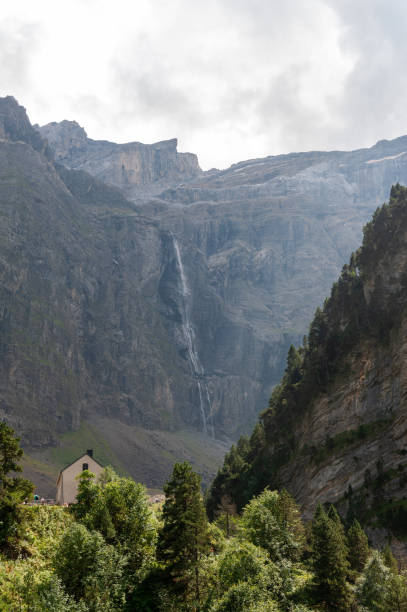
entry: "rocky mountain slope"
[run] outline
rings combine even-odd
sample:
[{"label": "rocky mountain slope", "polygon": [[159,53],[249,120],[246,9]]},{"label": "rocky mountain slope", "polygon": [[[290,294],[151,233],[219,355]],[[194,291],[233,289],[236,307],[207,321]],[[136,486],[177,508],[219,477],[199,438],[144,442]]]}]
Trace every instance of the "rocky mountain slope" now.
[{"label": "rocky mountain slope", "polygon": [[[260,411],[266,406],[272,389],[281,377],[289,344],[300,342],[316,307],[324,298],[345,261],[361,241],[362,227],[377,206],[385,200],[393,182],[407,182],[407,136],[391,141],[382,141],[370,149],[348,152],[313,152],[277,156],[240,162],[223,171],[214,170],[185,177],[182,185],[170,186],[159,194],[154,182],[155,197],[147,197],[136,184],[127,191],[139,210],[177,240],[188,288],[188,306],[199,364],[196,370],[189,354],[182,325],[173,328],[173,337],[178,344],[184,343],[184,353],[195,375],[203,384],[202,411],[206,413],[209,428],[213,427],[217,436],[235,436],[250,429]],[[67,154],[67,141],[74,140],[78,127],[65,122],[41,127],[59,158],[69,165],[86,169],[121,187],[121,182],[114,179],[119,170],[116,159],[111,159],[108,167],[100,162],[91,167],[77,153]],[[161,278],[167,317],[174,319],[172,292],[175,280],[166,272]],[[199,393],[195,390],[194,401],[199,411]],[[66,134],[71,125],[72,137]]]},{"label": "rocky mountain slope", "polygon": [[391,191],[390,202],[378,209],[364,230],[363,245],[351,258],[321,309],[316,311],[306,343],[297,351],[292,347],[289,352],[285,374],[279,386],[274,390],[269,407],[263,414],[250,439],[243,439],[232,449],[212,486],[209,507],[213,513],[223,496],[230,496],[240,507],[252,495],[266,486],[287,488],[301,504],[305,517],[310,518],[318,502],[334,502],[348,518],[356,515],[378,537],[381,527],[403,538],[406,534],[407,500],[407,415],[406,408],[407,386],[407,348],[405,340],[407,329],[407,188],[396,185]]},{"label": "rocky mountain slope", "polygon": [[178,153],[175,141],[150,145],[131,143],[126,146],[90,140],[75,122],[64,122],[33,129],[24,111],[11,97],[0,100],[0,214],[1,307],[0,415],[12,423],[21,435],[37,474],[46,474],[88,446],[88,437],[99,455],[152,486],[160,486],[175,458],[189,458],[209,479],[229,440],[250,429],[283,371],[287,348],[302,337],[315,306],[326,292],[344,260],[357,245],[363,223],[393,182],[407,180],[407,138],[379,143],[371,149],[347,153],[302,153],[243,162],[223,171],[200,172],[195,155]]},{"label": "rocky mountain slope", "polygon": [[[196,383],[192,383],[188,362],[172,338],[163,313],[166,309],[162,275],[172,278],[173,318],[177,320],[182,305],[176,261],[171,236],[135,210],[119,191],[101,183],[87,174],[55,165],[46,143],[30,125],[24,110],[11,97],[0,100],[0,200],[1,204],[0,291],[1,316],[0,335],[0,418],[5,418],[18,431],[38,473],[52,472],[62,458],[56,454],[49,469],[43,464],[51,459],[44,449],[69,445],[62,436],[91,422],[93,427],[97,416],[109,419],[109,431],[105,433],[106,419],[93,436],[100,453],[111,444],[110,460],[151,486],[160,486],[178,452],[197,463],[208,478],[225,446],[196,435],[185,449],[169,435],[165,440],[153,430],[202,429],[201,415],[191,404],[191,385],[195,394]],[[123,424],[130,428],[123,436],[107,442]],[[214,457],[204,457],[203,449],[209,445]]]}]

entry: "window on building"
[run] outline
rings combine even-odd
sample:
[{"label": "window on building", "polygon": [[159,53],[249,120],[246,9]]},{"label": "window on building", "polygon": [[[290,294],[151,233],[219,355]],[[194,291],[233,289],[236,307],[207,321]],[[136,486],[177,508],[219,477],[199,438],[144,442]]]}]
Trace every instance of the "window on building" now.
[{"label": "window on building", "polygon": [[85,471],[83,470],[88,470],[88,463],[83,463],[82,470]]}]

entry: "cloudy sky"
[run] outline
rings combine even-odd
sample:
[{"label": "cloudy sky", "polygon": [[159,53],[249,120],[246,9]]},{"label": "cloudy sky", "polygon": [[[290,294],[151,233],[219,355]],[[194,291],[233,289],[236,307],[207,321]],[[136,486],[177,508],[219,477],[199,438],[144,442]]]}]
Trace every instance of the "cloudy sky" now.
[{"label": "cloudy sky", "polygon": [[244,159],[299,150],[367,147],[383,138],[392,138],[407,133],[407,3],[400,0],[174,0],[7,0],[0,3],[0,95],[13,94],[27,109],[31,121],[42,124],[63,119],[76,119],[92,138],[122,142],[136,140],[147,143],[178,136],[179,150],[197,152],[202,168],[223,167]]}]

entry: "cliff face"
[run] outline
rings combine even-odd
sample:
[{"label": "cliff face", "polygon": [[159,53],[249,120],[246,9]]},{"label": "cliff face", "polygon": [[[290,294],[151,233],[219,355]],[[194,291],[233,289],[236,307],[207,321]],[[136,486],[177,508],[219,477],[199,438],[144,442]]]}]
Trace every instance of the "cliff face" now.
[{"label": "cliff face", "polygon": [[[49,462],[49,455],[43,455],[43,449],[60,445],[63,434],[80,430],[83,424],[102,419],[96,433],[92,430],[101,453],[108,443],[113,448],[105,460],[116,464],[150,485],[161,486],[173,459],[184,456],[196,461],[208,479],[214,461],[224,450],[222,443],[209,443],[214,457],[200,458],[202,441],[198,436],[177,456],[175,440],[162,438],[154,430],[202,429],[201,415],[196,405],[196,381],[191,379],[190,366],[174,336],[180,325],[182,304],[179,276],[172,237],[138,212],[116,188],[109,187],[83,172],[73,171],[54,164],[47,145],[30,126],[23,109],[11,98],[2,102],[0,122],[5,138],[0,141],[0,230],[2,238],[0,249],[0,415],[15,427],[30,455]],[[127,427],[121,438],[114,433]],[[36,471],[46,472],[47,466],[43,464]],[[64,459],[56,455],[55,464]]]},{"label": "cliff face", "polygon": [[[1,414],[17,428],[31,454],[41,461],[50,459],[44,450],[54,444],[53,462],[64,462],[68,446],[75,455],[76,441],[91,438],[109,463],[117,463],[148,484],[161,485],[173,458],[191,458],[209,479],[226,441],[250,429],[284,370],[285,356],[290,343],[301,340],[316,305],[324,297],[343,262],[358,243],[363,223],[394,181],[407,181],[407,138],[379,143],[371,149],[347,153],[302,153],[243,162],[223,171],[200,172],[195,156],[177,153],[175,140],[150,146],[132,142],[128,145],[91,141],[75,122],[64,122],[33,129],[23,109],[11,98],[0,100],[0,172],[2,292],[1,334]],[[124,189],[131,202],[116,187]]]},{"label": "cliff face", "polygon": [[158,192],[169,185],[193,178],[201,173],[196,155],[189,153],[177,153],[177,138],[148,145],[136,142],[122,144],[118,144],[106,141],[96,141],[88,138],[84,129],[74,121],[63,121],[59,123],[51,123],[37,129],[42,137],[48,141],[57,161],[72,169],[82,169],[106,183],[117,186],[128,195],[135,197]]},{"label": "cliff face", "polygon": [[405,536],[407,508],[407,414],[406,410],[407,388],[407,316],[407,189],[397,186],[392,189],[390,203],[379,209],[365,229],[363,245],[344,268],[322,310],[318,309],[312,323],[307,341],[299,351],[290,348],[285,374],[280,384],[273,392],[269,406],[249,440],[242,439],[226,458],[224,465],[212,485],[209,509],[213,512],[223,495],[229,495],[240,506],[265,486],[286,487],[301,505],[306,518],[310,518],[318,502],[336,503],[345,517],[355,516],[366,525],[376,539],[388,529],[397,536]]},{"label": "cliff face", "polygon": [[[235,436],[250,429],[258,414],[266,405],[272,389],[281,377],[289,344],[300,342],[316,307],[328,292],[343,263],[360,242],[362,227],[378,204],[386,198],[392,182],[407,182],[407,136],[393,141],[382,141],[370,149],[348,152],[316,152],[285,155],[241,162],[226,170],[184,175],[180,186],[175,184],[176,175],[169,177],[166,190],[151,168],[146,174],[153,183],[131,186],[127,192],[136,202],[137,209],[177,240],[189,291],[188,306],[200,365],[192,377],[192,397],[197,413],[201,412],[196,377],[204,383],[203,409],[217,436]],[[103,158],[92,157],[91,150],[104,150],[106,143],[87,140],[84,131],[75,124],[64,122],[40,128],[61,160],[107,179]],[[174,314],[174,304],[179,303],[179,267],[175,259],[163,274],[160,289],[166,321],[170,321],[171,337],[192,367],[180,312]],[[120,165],[113,156],[109,163],[110,181],[121,187]],[[83,153],[69,153],[71,140],[76,143],[74,149]],[[148,195],[152,188],[156,192],[154,198]]]},{"label": "cliff face", "polygon": [[[359,322],[357,331],[345,302],[341,303],[334,289],[330,301],[325,307],[327,314],[332,313],[331,320],[327,320],[326,345],[338,330],[345,334],[347,326],[354,330],[355,337],[343,354],[338,354],[332,368],[335,372],[326,388],[311,401],[295,432],[297,447],[302,458],[296,457],[281,469],[281,476],[301,502],[308,516],[317,502],[334,501],[356,512],[362,510],[354,505],[372,507],[375,514],[387,513],[386,505],[397,504],[405,498],[407,490],[407,479],[405,475],[407,447],[407,414],[406,410],[407,388],[407,345],[405,340],[407,329],[406,307],[407,301],[407,190],[401,187],[392,189],[390,204],[383,206],[366,228],[364,242],[356,257],[357,276],[347,290],[352,294],[360,294],[355,301]],[[301,464],[303,478],[299,479],[298,470]],[[344,500],[344,494],[350,490],[351,494]]]}]

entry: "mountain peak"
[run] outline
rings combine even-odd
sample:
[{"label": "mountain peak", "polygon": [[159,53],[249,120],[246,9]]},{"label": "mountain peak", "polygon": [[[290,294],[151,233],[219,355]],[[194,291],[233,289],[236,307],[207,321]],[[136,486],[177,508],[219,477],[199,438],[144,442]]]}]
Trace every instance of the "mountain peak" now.
[{"label": "mountain peak", "polygon": [[70,151],[74,149],[82,149],[86,147],[88,139],[86,131],[76,121],[64,120],[60,122],[52,122],[40,127],[37,127],[38,131],[48,142],[50,146],[54,151],[57,159],[62,158],[61,150],[66,151]]},{"label": "mountain peak", "polygon": [[14,142],[21,141],[31,145],[36,150],[49,155],[50,154],[46,144],[39,133],[34,129],[29,120],[25,108],[18,104],[17,100],[12,96],[0,97],[0,139],[7,140]]},{"label": "mountain peak", "polygon": [[64,120],[60,122],[53,122],[37,128],[39,132],[48,142],[55,155],[56,160],[71,169],[82,169],[104,181],[121,189],[130,197],[136,197],[143,193],[160,193],[164,188],[186,182],[201,174],[197,156],[190,153],[178,153],[177,148],[178,142],[176,138],[156,142],[152,144],[146,144],[139,142],[116,143],[104,140],[94,140],[88,137],[84,129],[75,121]]}]

